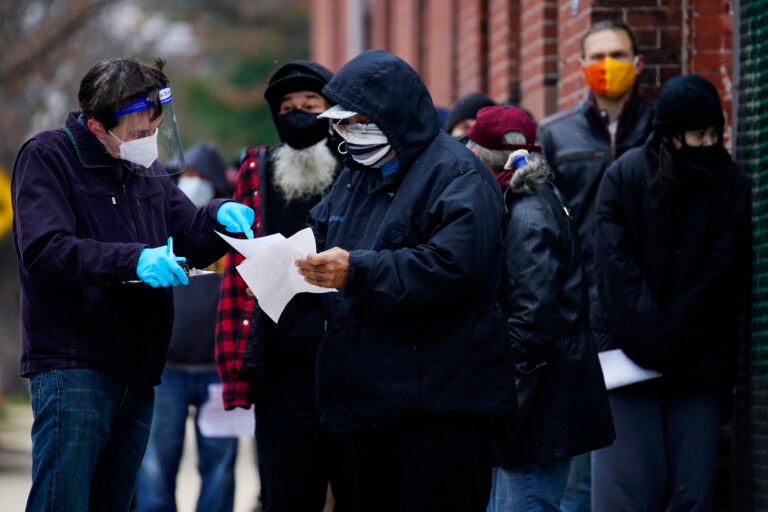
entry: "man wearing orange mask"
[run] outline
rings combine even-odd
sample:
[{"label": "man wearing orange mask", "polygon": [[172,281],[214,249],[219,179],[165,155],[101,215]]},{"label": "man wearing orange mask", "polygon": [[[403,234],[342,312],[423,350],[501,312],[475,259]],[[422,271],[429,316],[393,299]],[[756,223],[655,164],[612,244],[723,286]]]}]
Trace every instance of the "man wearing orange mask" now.
[{"label": "man wearing orange mask", "polygon": [[[542,120],[539,126],[539,139],[543,155],[551,167],[558,187],[568,202],[575,220],[581,243],[586,276],[589,284],[590,311],[593,330],[596,323],[592,315],[597,298],[593,254],[595,218],[593,206],[599,183],[607,167],[624,152],[643,143],[651,131],[652,111],[650,105],[638,94],[637,77],[643,69],[643,57],[639,55],[635,36],[629,27],[622,22],[602,21],[593,25],[582,38],[580,65],[589,91],[585,99],[574,107]],[[590,473],[589,454],[574,457],[566,493],[561,503],[564,512],[577,512],[589,510],[590,492]],[[600,332],[594,332],[599,347]]]}]

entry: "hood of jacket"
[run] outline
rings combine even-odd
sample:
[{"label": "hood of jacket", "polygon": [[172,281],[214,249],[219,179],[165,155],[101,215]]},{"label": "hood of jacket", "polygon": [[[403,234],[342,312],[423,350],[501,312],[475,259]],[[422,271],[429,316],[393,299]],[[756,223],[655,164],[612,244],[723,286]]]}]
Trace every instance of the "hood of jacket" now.
[{"label": "hood of jacket", "polygon": [[401,169],[407,169],[439,132],[440,122],[430,94],[416,71],[399,57],[382,50],[368,50],[358,55],[347,63],[323,89],[322,93],[330,100],[366,117],[378,126],[387,137],[395,153]]}]

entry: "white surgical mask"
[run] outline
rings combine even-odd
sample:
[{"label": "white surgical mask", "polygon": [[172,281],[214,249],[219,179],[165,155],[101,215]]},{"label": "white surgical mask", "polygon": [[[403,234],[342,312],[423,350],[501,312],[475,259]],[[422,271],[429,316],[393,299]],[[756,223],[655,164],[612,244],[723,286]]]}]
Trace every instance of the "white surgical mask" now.
[{"label": "white surgical mask", "polygon": [[209,181],[198,176],[181,176],[178,181],[178,186],[198,208],[202,207],[215,197],[215,191],[213,186]]},{"label": "white surgical mask", "polygon": [[352,158],[357,162],[364,166],[377,168],[382,166],[386,161],[385,157],[391,152],[391,146],[387,138],[379,128],[374,123],[366,124],[360,124],[342,125],[337,123],[333,125],[336,132],[343,138],[346,143],[347,150]]},{"label": "white surgical mask", "polygon": [[158,157],[158,148],[157,144],[158,130],[156,129],[153,135],[128,141],[124,141],[111,132],[108,132],[120,142],[119,148],[120,158],[144,167],[148,169]]}]

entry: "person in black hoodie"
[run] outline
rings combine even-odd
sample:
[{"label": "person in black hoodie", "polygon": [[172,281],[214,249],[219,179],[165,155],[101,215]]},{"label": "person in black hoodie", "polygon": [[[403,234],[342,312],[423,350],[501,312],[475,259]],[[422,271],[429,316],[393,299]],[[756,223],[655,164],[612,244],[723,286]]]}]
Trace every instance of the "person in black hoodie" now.
[{"label": "person in black hoodie", "polygon": [[619,348],[640,367],[660,372],[662,377],[610,390],[609,395],[618,439],[613,446],[593,453],[593,508],[596,512],[622,510],[711,510],[722,402],[732,393],[737,344],[749,296],[750,238],[750,186],[747,176],[734,162],[723,145],[724,118],[718,92],[712,84],[695,74],[676,77],[663,86],[655,107],[654,132],[643,147],[630,150],[607,170],[597,195],[596,266],[599,296],[597,329],[605,333],[601,350]]},{"label": "person in black hoodie", "polygon": [[322,90],[337,106],[321,115],[335,120],[334,128],[344,140],[345,166],[330,193],[310,213],[309,222],[314,231],[319,252],[296,262],[300,272],[310,284],[338,289],[338,293],[322,294],[326,325],[317,360],[318,406],[322,423],[333,433],[332,487],[339,506],[358,511],[484,511],[487,504],[491,479],[489,427],[495,420],[515,415],[516,399],[511,352],[498,296],[503,254],[504,207],[500,189],[487,169],[460,143],[441,130],[430,95],[417,73],[401,59],[382,50],[369,50],[350,60]]}]

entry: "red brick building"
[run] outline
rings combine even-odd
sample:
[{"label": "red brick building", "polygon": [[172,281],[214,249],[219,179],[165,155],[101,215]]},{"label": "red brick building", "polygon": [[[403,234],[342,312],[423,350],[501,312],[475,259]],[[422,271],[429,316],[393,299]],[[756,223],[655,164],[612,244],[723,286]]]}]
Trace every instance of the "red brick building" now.
[{"label": "red brick building", "polygon": [[578,66],[581,36],[593,22],[605,19],[621,19],[633,28],[646,64],[641,79],[643,93],[652,101],[660,84],[676,74],[693,72],[703,75],[719,87],[726,112],[731,112],[734,8],[729,0],[320,0],[311,0],[311,57],[337,71],[345,62],[364,49],[381,48],[397,54],[416,69],[429,87],[436,105],[447,107],[458,97],[477,90],[485,92],[499,102],[517,101],[539,119],[577,102],[587,91]]}]

